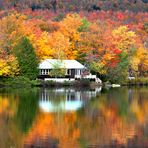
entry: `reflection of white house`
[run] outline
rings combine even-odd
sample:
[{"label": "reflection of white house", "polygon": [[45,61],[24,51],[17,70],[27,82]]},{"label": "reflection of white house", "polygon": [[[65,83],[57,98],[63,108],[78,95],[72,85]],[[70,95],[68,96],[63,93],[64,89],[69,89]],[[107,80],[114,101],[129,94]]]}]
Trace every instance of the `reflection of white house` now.
[{"label": "reflection of white house", "polygon": [[82,107],[83,103],[82,101],[78,100],[74,101],[67,101],[63,102],[65,101],[60,102],[60,104],[56,105],[52,102],[50,101],[40,101],[39,103],[40,109],[44,112],[51,112],[66,111],[73,111],[78,109]]},{"label": "reflection of white house", "polygon": [[[101,91],[101,87],[91,91],[79,91],[72,89],[56,89],[53,91],[52,91],[45,89],[40,93],[40,98],[39,105],[41,110],[45,112],[49,112],[66,111],[73,111],[78,109],[82,107],[85,103],[86,102],[93,97],[97,97],[95,96]],[[62,96],[62,98],[57,104],[56,99],[61,98]]]},{"label": "reflection of white house", "polygon": [[[39,64],[39,78],[41,78],[45,80],[49,80],[62,81],[72,81],[76,79],[86,78],[88,79],[92,79],[100,83],[101,83],[101,80],[100,79],[95,76],[97,75],[93,75],[90,73],[85,74],[86,70],[86,67],[77,61],[75,60],[63,60],[51,59],[47,59],[43,61]],[[55,69],[55,65],[56,65],[58,64],[61,69],[65,69],[65,76],[62,78],[51,78],[49,74],[52,69]]]}]

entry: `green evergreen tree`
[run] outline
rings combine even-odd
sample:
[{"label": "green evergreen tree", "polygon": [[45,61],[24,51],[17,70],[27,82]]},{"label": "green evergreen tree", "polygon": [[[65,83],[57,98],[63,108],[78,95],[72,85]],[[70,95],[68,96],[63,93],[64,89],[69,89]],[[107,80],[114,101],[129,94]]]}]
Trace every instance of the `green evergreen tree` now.
[{"label": "green evergreen tree", "polygon": [[116,67],[114,68],[108,69],[107,78],[111,83],[118,83],[122,84],[123,83],[127,80],[128,76],[128,72],[129,64],[128,54],[125,52],[123,52],[119,55],[120,61]]},{"label": "green evergreen tree", "polygon": [[14,49],[14,52],[17,58],[19,64],[21,76],[24,76],[31,79],[35,79],[37,77],[38,73],[38,62],[34,49],[32,45],[27,37],[23,37],[20,41],[16,46]]}]

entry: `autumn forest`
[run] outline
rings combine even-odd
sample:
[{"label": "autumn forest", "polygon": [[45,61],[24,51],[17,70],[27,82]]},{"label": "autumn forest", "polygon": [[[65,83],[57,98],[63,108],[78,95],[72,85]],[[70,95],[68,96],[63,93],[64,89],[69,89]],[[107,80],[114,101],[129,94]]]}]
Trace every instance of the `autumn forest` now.
[{"label": "autumn forest", "polygon": [[[148,4],[146,0],[132,0],[130,1],[126,0],[122,1],[118,0],[108,2],[104,0],[97,1],[93,0],[89,1],[87,0],[77,1],[43,1],[35,0],[29,1],[12,0],[14,1],[6,0],[4,1],[0,1],[0,77],[3,78],[21,76],[23,75],[28,76],[25,69],[31,69],[27,66],[34,62],[30,67],[37,67],[38,62],[46,58],[63,59],[76,59],[90,69],[93,73],[97,73],[98,76],[105,81],[122,82],[129,76],[134,77],[148,77],[148,11],[147,13]],[[35,70],[28,73],[34,73],[33,77],[29,77],[30,79],[34,79],[39,71]],[[32,49],[32,51],[23,50],[24,46]],[[28,58],[30,60],[30,64]]]}]

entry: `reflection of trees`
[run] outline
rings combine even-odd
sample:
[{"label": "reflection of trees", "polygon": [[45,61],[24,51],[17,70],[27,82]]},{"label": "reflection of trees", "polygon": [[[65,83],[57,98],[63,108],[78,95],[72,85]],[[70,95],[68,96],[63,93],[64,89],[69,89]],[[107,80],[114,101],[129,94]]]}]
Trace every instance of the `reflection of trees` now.
[{"label": "reflection of trees", "polygon": [[78,147],[78,143],[77,140],[79,136],[79,130],[76,125],[76,114],[74,113],[67,113],[58,115],[53,113],[43,114],[41,113],[38,117],[37,121],[36,122],[30,131],[28,136],[26,137],[25,144],[27,146],[37,146],[37,145],[41,147],[50,147],[50,145],[47,145],[47,141],[51,141],[49,142],[56,147],[59,146],[65,148],[74,148]]},{"label": "reflection of trees", "polygon": [[20,148],[22,147],[23,139],[21,132],[19,131],[16,125],[13,121],[12,119],[7,119],[10,117],[5,116],[5,117],[0,115],[0,126],[1,124],[0,133],[0,147],[3,148],[8,148],[13,147]]},{"label": "reflection of trees", "polygon": [[[21,148],[23,144],[23,133],[21,132],[27,132],[27,131],[30,127],[31,126],[36,115],[36,114],[38,107],[38,101],[37,90],[35,89],[31,89],[30,91],[25,89],[0,89],[0,126],[1,124],[0,133],[0,148],[8,148],[12,147]],[[19,129],[18,127],[19,125]]]},{"label": "reflection of trees", "polygon": [[[86,109],[85,107],[78,118],[79,120],[80,137],[80,141],[82,145],[89,146],[94,146],[92,145],[101,146],[111,146],[113,142],[117,144],[115,145],[122,145],[131,144],[137,146],[137,145],[142,146],[145,142],[144,138],[144,134],[146,135],[146,133],[147,132],[143,133],[144,127],[146,131],[146,129],[145,123],[146,123],[145,119],[147,119],[148,115],[148,111],[147,109],[148,105],[148,101],[145,97],[147,92],[142,89],[141,90],[133,89],[132,99],[128,101],[128,92],[126,88],[119,88],[121,89],[117,89],[109,90],[109,92],[103,94],[97,99],[92,99]],[[142,120],[143,122],[140,121]],[[136,139],[134,138],[137,137]]]},{"label": "reflection of trees", "polygon": [[108,101],[107,99],[108,103],[108,106],[115,106],[113,107],[117,108],[117,112],[115,112],[119,114],[119,116],[121,116],[126,117],[129,111],[128,112],[129,107],[128,98],[128,90],[125,88],[118,88],[114,89],[111,89],[108,93],[108,97],[107,95]]},{"label": "reflection of trees", "polygon": [[37,113],[38,107],[38,98],[39,100],[37,90],[32,88],[31,90],[22,90],[20,94],[19,93],[20,98],[19,100],[18,109],[16,115],[16,121],[18,125],[22,132],[27,132],[28,130],[32,125]]},{"label": "reflection of trees", "polygon": [[14,92],[12,93],[11,89],[0,89],[0,114],[2,115],[6,115],[6,113],[9,117],[13,117],[13,116],[16,112],[19,99],[18,94],[17,96],[17,92]]},{"label": "reflection of trees", "polygon": [[148,93],[147,88],[140,88],[142,89],[138,88],[140,89],[134,89],[133,92],[133,99],[131,103],[130,108],[131,112],[133,112],[136,117],[136,118],[140,124],[145,124],[146,120],[148,116],[148,108],[147,110],[148,106]]},{"label": "reflection of trees", "polygon": [[15,114],[17,109],[18,99],[14,95],[10,94],[8,98],[8,96],[6,92],[2,94],[4,95],[0,95],[0,126],[1,124],[0,132],[0,147],[3,148],[17,147],[20,148],[22,147],[22,143],[21,134],[14,122],[13,117]]},{"label": "reflection of trees", "polygon": [[[58,146],[66,148],[69,147],[90,147],[108,146],[125,145],[129,144],[137,146],[139,144],[140,146],[146,142],[144,140],[140,142],[140,137],[144,138],[148,134],[141,131],[145,130],[146,132],[146,128],[147,122],[145,120],[148,115],[148,111],[146,109],[148,106],[148,99],[144,98],[146,91],[142,90],[132,89],[129,100],[128,96],[130,92],[125,88],[116,89],[112,89],[107,92],[103,93],[99,96],[90,100],[86,105],[85,103],[85,107],[77,112],[61,113],[60,112],[56,113],[45,113],[47,114],[40,113],[37,119],[26,138],[25,142],[27,146],[31,145],[35,146],[37,145],[47,147],[52,144],[53,146],[58,147]],[[138,115],[143,116],[143,123]],[[47,144],[47,140],[49,143],[51,144]]]},{"label": "reflection of trees", "polygon": [[[93,147],[110,146],[114,143],[114,148],[116,144],[126,146],[127,144],[136,147],[137,145],[140,147],[148,147],[146,144],[148,140],[148,109],[148,93],[147,88],[130,88],[130,92],[125,88],[115,89],[111,89],[103,93],[97,97],[93,98],[84,105],[83,109],[81,109],[77,112],[68,112],[46,113],[38,112],[37,115],[38,107],[38,91],[33,89],[24,91],[20,90],[20,93],[15,91],[15,96],[0,95],[0,123],[1,127],[0,132],[0,147],[8,147],[15,146],[16,148],[36,146],[41,147],[60,147],[66,148]],[[63,100],[63,97],[59,98],[59,102]],[[24,138],[25,140],[24,145],[22,146]],[[29,134],[24,134],[21,132],[26,132]],[[59,97],[58,95],[54,99]]]}]

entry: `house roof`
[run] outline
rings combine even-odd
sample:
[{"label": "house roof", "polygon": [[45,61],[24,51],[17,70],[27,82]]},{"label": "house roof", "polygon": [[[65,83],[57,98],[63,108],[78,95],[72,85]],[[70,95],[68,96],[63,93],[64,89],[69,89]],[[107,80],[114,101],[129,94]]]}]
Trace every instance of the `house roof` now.
[{"label": "house roof", "polygon": [[39,64],[39,69],[53,69],[55,65],[57,65],[58,64],[60,68],[73,69],[83,69],[86,67],[82,65],[82,64],[75,60],[65,60],[51,59],[46,59]]}]

